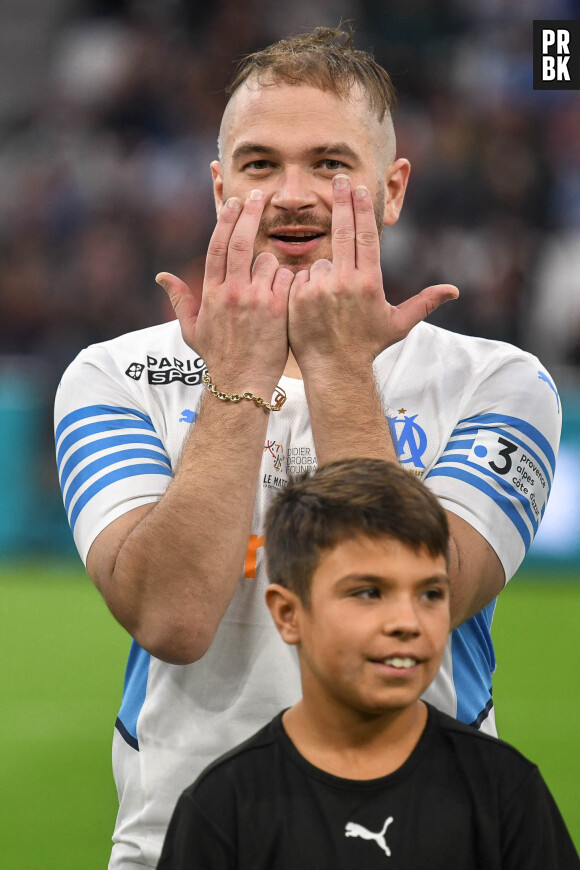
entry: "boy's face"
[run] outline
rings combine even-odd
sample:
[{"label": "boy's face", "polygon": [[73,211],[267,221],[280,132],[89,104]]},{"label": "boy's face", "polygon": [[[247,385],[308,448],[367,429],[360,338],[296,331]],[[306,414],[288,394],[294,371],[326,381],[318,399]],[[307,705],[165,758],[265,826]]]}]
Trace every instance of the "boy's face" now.
[{"label": "boy's face", "polygon": [[294,595],[292,616],[286,611],[287,623],[283,628],[273,608],[273,614],[284,639],[299,646],[304,697],[337,704],[365,714],[375,715],[403,708],[415,702],[435,677],[440,667],[450,627],[449,588],[445,559],[442,555],[433,558],[425,548],[416,553],[398,541],[388,539],[376,540],[360,537],[343,542],[323,556],[312,580],[310,605],[306,609]]}]

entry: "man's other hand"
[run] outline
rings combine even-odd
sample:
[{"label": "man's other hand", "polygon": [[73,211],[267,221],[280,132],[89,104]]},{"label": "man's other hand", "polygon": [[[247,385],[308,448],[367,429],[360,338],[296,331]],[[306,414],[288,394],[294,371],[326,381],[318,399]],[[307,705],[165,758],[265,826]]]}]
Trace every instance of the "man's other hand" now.
[{"label": "man's other hand", "polygon": [[456,298],[459,293],[456,287],[447,284],[431,286],[398,306],[391,306],[385,298],[380,261],[380,243],[372,199],[367,188],[360,186],[352,190],[349,178],[345,174],[334,177],[332,225],[332,262],[325,259],[316,261],[310,269],[298,272],[291,287],[289,301],[289,339],[291,348],[304,376],[316,372],[331,362],[354,364],[358,358],[364,364],[370,364],[380,352],[406,336],[413,327],[444,302]]},{"label": "man's other hand", "polygon": [[162,272],[155,278],[166,291],[179,321],[184,340],[205,362],[213,380],[221,390],[228,392],[252,391],[269,398],[283,371],[288,355],[288,295],[294,275],[290,270],[281,267],[272,253],[259,254],[252,265],[254,244],[265,202],[262,191],[252,190],[243,206],[237,198],[231,197],[222,208],[208,248],[203,289],[201,297],[176,276]]}]

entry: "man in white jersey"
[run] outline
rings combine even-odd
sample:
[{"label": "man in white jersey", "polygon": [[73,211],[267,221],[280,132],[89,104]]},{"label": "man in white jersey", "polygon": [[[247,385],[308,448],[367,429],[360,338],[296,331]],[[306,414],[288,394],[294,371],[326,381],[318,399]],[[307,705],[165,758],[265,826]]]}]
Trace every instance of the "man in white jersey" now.
[{"label": "man in white jersey", "polygon": [[421,322],[435,307],[458,294],[452,285],[432,286],[395,308],[385,300],[380,265],[381,229],[398,221],[409,175],[409,162],[396,156],[391,111],[395,97],[388,75],[342,32],[320,30],[276,44],[244,60],[234,80],[220,130],[220,159],[211,163],[218,220],[210,243],[201,299],[174,275],[157,276],[171,298],[178,320],[85,349],[64,374],[56,402],[56,447],[63,497],[80,555],[112,612],[134,638],[114,740],[114,766],[120,804],[110,868],[154,867],[177,795],[210,761],[251,734],[299,696],[298,662],[279,637],[264,604],[263,517],[272,496],[296,472],[338,459],[368,456],[396,462],[424,479],[448,512],[451,535],[450,579],[453,627],[442,670],[425,697],[445,712],[494,734],[491,676],[495,666],[490,628],[496,596],[523,559],[541,519],[551,485],[560,430],[560,403],[554,384],[537,359],[509,345],[453,334]]}]

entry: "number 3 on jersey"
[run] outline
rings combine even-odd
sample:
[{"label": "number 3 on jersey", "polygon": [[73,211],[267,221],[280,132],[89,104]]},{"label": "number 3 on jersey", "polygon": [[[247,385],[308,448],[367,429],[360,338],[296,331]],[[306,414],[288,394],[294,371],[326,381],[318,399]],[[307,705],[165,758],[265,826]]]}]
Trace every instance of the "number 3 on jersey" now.
[{"label": "number 3 on jersey", "polygon": [[498,437],[498,444],[502,446],[502,449],[498,451],[498,458],[503,460],[501,464],[498,464],[495,460],[489,461],[489,465],[497,474],[505,475],[509,473],[512,467],[513,461],[510,455],[517,451],[518,446],[502,437]]},{"label": "number 3 on jersey", "polygon": [[513,454],[517,452],[519,446],[506,438],[486,430],[479,430],[475,438],[467,460],[483,467],[487,466],[495,473],[502,476],[509,474],[513,465]]}]

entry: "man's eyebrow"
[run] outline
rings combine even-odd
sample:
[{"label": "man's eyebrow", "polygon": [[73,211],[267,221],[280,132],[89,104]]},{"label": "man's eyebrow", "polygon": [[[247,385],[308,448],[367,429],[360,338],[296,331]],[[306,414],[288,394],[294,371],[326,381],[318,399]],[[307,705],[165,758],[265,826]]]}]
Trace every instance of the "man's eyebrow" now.
[{"label": "man's eyebrow", "polygon": [[352,160],[358,160],[358,154],[345,142],[336,142],[334,143],[328,143],[318,146],[313,147],[310,151],[313,155],[334,154],[339,154],[348,157]]},{"label": "man's eyebrow", "polygon": [[242,143],[235,148],[232,154],[232,161],[249,155],[260,154],[266,154],[271,155],[276,153],[276,149],[255,143],[248,142],[246,143]]},{"label": "man's eyebrow", "polygon": [[[314,156],[331,155],[338,155],[347,157],[354,161],[359,159],[358,154],[345,142],[332,142],[315,146],[306,150],[306,154]],[[236,147],[232,153],[232,160],[235,161],[251,155],[263,155],[276,156],[278,153],[278,149],[272,147],[250,142],[242,142]]]}]

